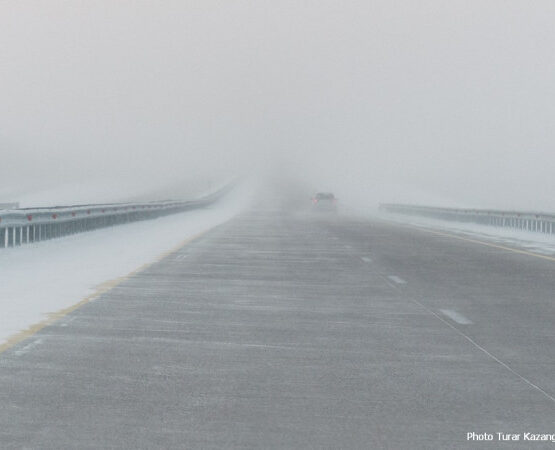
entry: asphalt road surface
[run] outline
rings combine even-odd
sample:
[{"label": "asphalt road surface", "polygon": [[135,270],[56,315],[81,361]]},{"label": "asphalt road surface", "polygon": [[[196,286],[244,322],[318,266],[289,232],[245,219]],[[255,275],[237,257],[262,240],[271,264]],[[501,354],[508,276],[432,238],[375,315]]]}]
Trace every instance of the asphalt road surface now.
[{"label": "asphalt road surface", "polygon": [[553,443],[531,442],[488,443],[467,441],[467,433],[555,433],[555,261],[403,226],[340,215],[291,212],[277,207],[253,209],[208,233],[0,355],[0,448],[101,448],[172,448],[187,449],[232,448],[421,449],[470,448],[555,448]]}]

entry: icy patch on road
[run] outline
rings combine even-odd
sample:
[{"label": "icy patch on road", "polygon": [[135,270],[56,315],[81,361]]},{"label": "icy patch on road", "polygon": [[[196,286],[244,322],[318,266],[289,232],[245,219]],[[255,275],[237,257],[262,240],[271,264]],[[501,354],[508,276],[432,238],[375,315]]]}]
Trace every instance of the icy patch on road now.
[{"label": "icy patch on road", "polygon": [[455,232],[459,234],[470,236],[474,238],[486,240],[523,249],[540,254],[554,256],[555,254],[555,235],[543,234],[543,233],[510,229],[506,228],[467,223],[443,221],[406,215],[385,214],[381,214],[377,217],[400,223],[415,226]]},{"label": "icy patch on road", "polygon": [[126,275],[174,248],[186,239],[208,230],[231,219],[250,204],[250,189],[245,186],[237,189],[217,204],[205,209],[191,211],[147,221],[132,223],[48,241],[41,242],[14,248],[0,250],[0,345],[10,337],[47,318],[48,314],[71,306],[94,293],[97,286],[109,281]]}]

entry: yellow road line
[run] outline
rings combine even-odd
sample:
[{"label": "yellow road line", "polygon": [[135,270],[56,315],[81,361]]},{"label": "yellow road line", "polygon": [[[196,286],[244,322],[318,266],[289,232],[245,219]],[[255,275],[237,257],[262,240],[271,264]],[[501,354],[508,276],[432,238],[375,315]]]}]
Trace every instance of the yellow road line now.
[{"label": "yellow road line", "polygon": [[183,241],[178,245],[170,250],[160,255],[152,262],[145,264],[126,275],[103,283],[97,287],[94,293],[75,304],[55,312],[49,313],[46,319],[27,328],[11,336],[4,342],[0,346],[0,354],[4,352],[22,341],[32,336],[47,326],[53,323],[95,299],[99,297],[133,276],[143,271],[149,267],[159,262],[168,256],[176,252],[186,245],[197,239],[208,231],[207,230],[191,237]]},{"label": "yellow road line", "polygon": [[438,231],[423,227],[417,226],[418,229],[425,232],[442,236],[447,237],[482,245],[503,250],[535,257],[551,261],[555,261],[555,257],[553,257],[532,252],[518,249],[501,245],[464,237],[457,235]]}]

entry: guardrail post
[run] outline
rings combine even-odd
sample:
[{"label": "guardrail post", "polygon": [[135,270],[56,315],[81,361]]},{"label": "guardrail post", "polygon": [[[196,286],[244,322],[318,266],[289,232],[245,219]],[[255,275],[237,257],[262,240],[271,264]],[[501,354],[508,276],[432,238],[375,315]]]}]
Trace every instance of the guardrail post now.
[{"label": "guardrail post", "polygon": [[[447,208],[441,208],[422,206],[390,204],[380,204],[380,210],[395,214],[399,214],[412,215],[450,221],[466,222],[508,228],[515,230],[555,235],[555,214],[533,213],[526,212],[489,210],[479,210]],[[157,215],[163,215],[174,209],[168,204],[169,208],[159,212]]]},{"label": "guardrail post", "polygon": [[0,217],[0,248],[13,247],[25,244],[107,227],[111,227],[120,224],[151,219],[187,210],[198,208],[214,203],[230,189],[227,188],[198,200],[187,202],[175,202],[171,201],[138,203],[97,205],[86,205],[66,207],[40,208],[26,208],[3,211]]}]

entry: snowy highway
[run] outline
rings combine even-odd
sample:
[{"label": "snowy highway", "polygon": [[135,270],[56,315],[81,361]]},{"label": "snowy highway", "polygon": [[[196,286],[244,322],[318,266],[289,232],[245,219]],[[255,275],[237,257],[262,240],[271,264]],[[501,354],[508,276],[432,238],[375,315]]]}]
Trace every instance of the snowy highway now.
[{"label": "snowy highway", "polygon": [[[3,448],[424,448],[475,448],[478,443],[466,440],[468,432],[552,433],[555,420],[555,334],[553,330],[555,258],[467,238],[461,235],[348,216],[291,211],[277,202],[254,207],[206,233],[0,354],[0,439]],[[508,442],[502,448],[551,448],[552,442]]]}]

